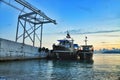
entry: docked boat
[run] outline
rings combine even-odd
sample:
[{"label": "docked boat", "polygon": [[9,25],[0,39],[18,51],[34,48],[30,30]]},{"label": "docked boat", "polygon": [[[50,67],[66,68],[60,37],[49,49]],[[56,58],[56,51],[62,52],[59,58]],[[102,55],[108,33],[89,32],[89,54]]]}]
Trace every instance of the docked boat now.
[{"label": "docked boat", "polygon": [[93,45],[87,45],[87,37],[85,37],[85,45],[81,45],[80,49],[78,50],[77,54],[80,58],[80,60],[92,60],[94,51]]},{"label": "docked boat", "polygon": [[58,40],[57,39],[58,43],[59,44],[53,44],[53,48],[52,53],[55,57],[56,56],[57,59],[76,59],[76,53],[79,48],[78,44],[74,44],[74,41],[71,37],[67,31],[67,35],[66,38]]},{"label": "docked boat", "polygon": [[87,38],[86,41],[85,39],[86,45],[78,46],[78,44],[74,44],[74,41],[71,37],[68,31],[67,34],[66,38],[60,40],[56,40],[60,43],[56,44],[53,44],[53,48],[51,52],[50,56],[53,60],[53,58],[56,59],[61,59],[59,60],[68,59],[72,60],[77,59],[84,60],[88,60],[92,59],[93,53],[93,46],[91,45],[87,45]]}]

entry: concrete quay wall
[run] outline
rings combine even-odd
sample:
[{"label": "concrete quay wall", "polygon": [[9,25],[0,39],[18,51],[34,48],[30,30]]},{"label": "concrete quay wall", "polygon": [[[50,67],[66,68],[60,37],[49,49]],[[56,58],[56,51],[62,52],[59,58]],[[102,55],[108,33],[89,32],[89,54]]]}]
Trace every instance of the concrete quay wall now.
[{"label": "concrete quay wall", "polygon": [[0,38],[0,61],[7,60],[17,60],[30,59],[45,58],[47,55],[47,53],[43,52],[39,53],[41,52],[38,52],[38,47],[34,47],[29,45],[24,44],[12,41]]}]

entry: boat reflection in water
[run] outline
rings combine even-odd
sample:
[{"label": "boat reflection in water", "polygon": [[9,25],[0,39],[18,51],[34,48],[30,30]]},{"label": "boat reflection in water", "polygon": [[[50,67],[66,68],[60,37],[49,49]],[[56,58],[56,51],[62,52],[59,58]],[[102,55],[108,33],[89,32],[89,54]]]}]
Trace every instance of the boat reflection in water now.
[{"label": "boat reflection in water", "polygon": [[58,40],[59,44],[55,45],[57,44],[53,44],[53,48],[51,52],[48,56],[49,59],[53,59],[66,60],[77,60],[75,59],[84,60],[92,60],[93,54],[93,46],[91,45],[87,45],[87,36],[85,40],[85,45],[83,45],[79,46],[78,44],[74,44],[74,41],[69,34],[69,32],[67,32],[67,35],[65,39]]},{"label": "boat reflection in water", "polygon": [[94,64],[92,63],[86,63],[86,61],[85,60],[81,62],[82,61],[76,60],[42,60],[35,60],[17,61],[12,61],[0,62],[0,76],[1,80],[120,80],[120,54],[105,54],[99,53],[101,54],[94,54],[93,58],[94,60]]}]

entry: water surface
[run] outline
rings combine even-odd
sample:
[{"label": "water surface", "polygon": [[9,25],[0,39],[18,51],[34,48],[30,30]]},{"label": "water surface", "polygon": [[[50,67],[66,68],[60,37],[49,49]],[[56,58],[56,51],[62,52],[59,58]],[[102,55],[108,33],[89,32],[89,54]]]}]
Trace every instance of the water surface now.
[{"label": "water surface", "polygon": [[94,59],[94,63],[89,63],[77,61],[67,60],[68,61],[58,60],[55,61],[51,60],[37,60],[19,61],[14,61],[4,62],[0,62],[0,80],[120,80],[120,54],[95,54],[93,58]]}]

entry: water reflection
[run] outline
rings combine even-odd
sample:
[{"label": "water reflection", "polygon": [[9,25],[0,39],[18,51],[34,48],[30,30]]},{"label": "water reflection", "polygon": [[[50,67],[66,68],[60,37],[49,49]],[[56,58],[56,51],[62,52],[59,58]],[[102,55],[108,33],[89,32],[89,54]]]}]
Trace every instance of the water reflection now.
[{"label": "water reflection", "polygon": [[[0,63],[1,64],[0,69],[0,76],[4,76],[8,79],[30,79],[32,80],[33,78],[37,80],[38,79],[46,80],[50,80],[51,78],[51,80],[55,79],[57,80],[61,79],[63,80],[68,79],[66,80],[71,79],[77,79],[83,76],[84,78],[84,76],[80,74],[86,73],[84,74],[87,75],[91,75],[90,71],[91,71],[90,67],[91,68],[94,66],[91,64],[87,64],[83,62],[82,63],[77,61],[60,61],[58,60],[54,61],[50,60],[52,61],[42,60],[34,60],[32,61],[22,61],[8,62],[4,62]],[[80,75],[82,76],[78,76],[79,75]]]},{"label": "water reflection", "polygon": [[92,64],[88,64],[84,62],[74,61],[53,61],[53,65],[54,69],[52,72],[51,77],[54,79],[60,80],[58,79],[67,80],[75,80],[82,79],[83,78],[84,80],[86,75],[86,78],[90,78],[88,79],[92,78],[91,74],[93,71],[92,67],[93,69],[93,65]]},{"label": "water reflection", "polygon": [[[7,80],[119,80],[120,76],[120,64],[117,63],[120,63],[120,54],[118,58],[118,54],[117,57],[117,59],[114,55],[115,59],[113,57],[111,60],[111,56],[105,55],[103,56],[99,55],[95,55],[94,60],[94,62],[80,61],[76,61],[66,60],[68,61],[60,60],[37,60],[23,61],[5,62],[0,62],[0,78],[4,78]],[[114,61],[119,61],[119,62],[112,63],[108,63]]]}]

